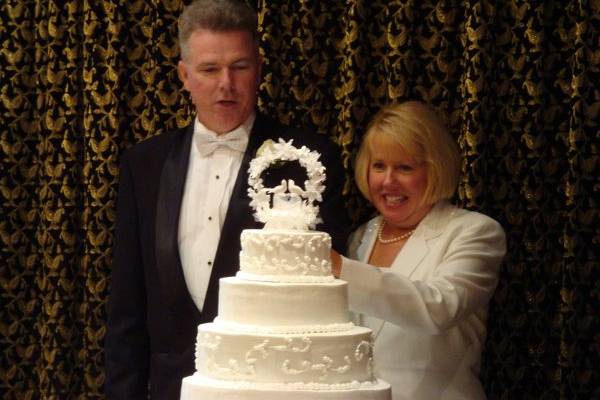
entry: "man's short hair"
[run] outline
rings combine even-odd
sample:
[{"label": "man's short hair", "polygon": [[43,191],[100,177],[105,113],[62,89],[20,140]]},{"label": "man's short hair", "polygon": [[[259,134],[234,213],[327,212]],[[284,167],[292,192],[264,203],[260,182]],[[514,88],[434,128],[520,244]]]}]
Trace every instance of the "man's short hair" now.
[{"label": "man's short hair", "polygon": [[241,1],[235,0],[195,0],[183,9],[178,21],[178,37],[182,60],[187,57],[187,43],[192,34],[197,30],[204,29],[216,32],[243,31],[248,31],[258,44],[257,21],[257,15],[255,10],[247,4]]}]

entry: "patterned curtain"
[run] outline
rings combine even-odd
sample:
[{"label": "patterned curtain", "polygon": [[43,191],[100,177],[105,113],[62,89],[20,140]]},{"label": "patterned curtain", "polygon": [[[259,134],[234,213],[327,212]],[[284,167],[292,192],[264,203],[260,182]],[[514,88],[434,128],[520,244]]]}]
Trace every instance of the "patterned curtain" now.
[{"label": "patterned curtain", "polygon": [[[509,250],[491,309],[482,376],[490,399],[588,399],[598,395],[598,308],[600,161],[599,151],[600,73],[600,1],[374,0],[248,0],[259,12],[261,47],[266,60],[258,107],[284,121],[310,126],[337,141],[347,166],[347,207],[357,222],[371,211],[352,183],[352,159],[367,122],[377,109],[388,102],[419,98],[433,104],[446,120],[461,147],[465,159],[457,202],[498,219],[507,230]],[[177,0],[142,1],[6,0],[0,4],[0,244],[0,392],[2,399],[38,399],[103,398],[103,347],[105,312],[113,238],[118,158],[122,150],[150,136],[190,122],[193,110],[177,79],[176,19],[184,3]]]}]

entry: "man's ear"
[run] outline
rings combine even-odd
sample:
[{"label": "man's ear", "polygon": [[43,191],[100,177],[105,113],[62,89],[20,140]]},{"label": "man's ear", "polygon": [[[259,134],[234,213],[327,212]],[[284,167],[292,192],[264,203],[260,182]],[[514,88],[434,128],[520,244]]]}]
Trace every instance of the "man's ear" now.
[{"label": "man's ear", "polygon": [[187,67],[184,62],[180,59],[177,66],[177,70],[179,78],[183,84],[184,88],[188,90],[187,86],[188,80],[188,72]]}]

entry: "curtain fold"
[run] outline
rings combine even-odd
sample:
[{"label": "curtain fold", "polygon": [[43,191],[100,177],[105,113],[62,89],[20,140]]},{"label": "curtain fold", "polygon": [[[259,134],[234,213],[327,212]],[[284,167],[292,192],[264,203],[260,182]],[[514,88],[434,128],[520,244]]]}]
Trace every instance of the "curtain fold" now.
[{"label": "curtain fold", "polygon": [[[346,166],[346,205],[357,224],[372,211],[353,184],[353,158],[371,116],[386,103],[417,98],[431,103],[441,114],[459,143],[464,159],[456,202],[487,214],[501,222],[507,232],[509,251],[503,266],[500,284],[491,305],[489,332],[481,373],[489,398],[587,399],[598,393],[598,301],[600,157],[598,153],[600,97],[600,5],[597,1],[469,0],[371,0],[318,1],[247,0],[259,13],[260,46],[265,60],[264,80],[259,89],[259,109],[285,122],[306,125],[337,142]],[[81,1],[6,0],[0,4],[0,306],[0,397],[8,399],[102,398],[105,307],[109,284],[119,157],[123,150],[151,136],[191,122],[194,110],[178,79],[177,18],[184,4],[181,0]]]}]

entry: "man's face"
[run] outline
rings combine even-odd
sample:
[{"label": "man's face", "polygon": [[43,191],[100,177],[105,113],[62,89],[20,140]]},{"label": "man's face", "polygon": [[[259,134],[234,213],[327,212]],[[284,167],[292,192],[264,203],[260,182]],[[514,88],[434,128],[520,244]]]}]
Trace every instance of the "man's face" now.
[{"label": "man's face", "polygon": [[188,51],[186,57],[179,62],[178,71],[184,87],[190,94],[197,111],[197,116],[200,122],[209,129],[219,134],[226,133],[236,128],[246,121],[255,108],[262,64],[255,41],[249,32],[243,31],[216,32],[202,29],[194,32],[189,39],[187,45]]}]

